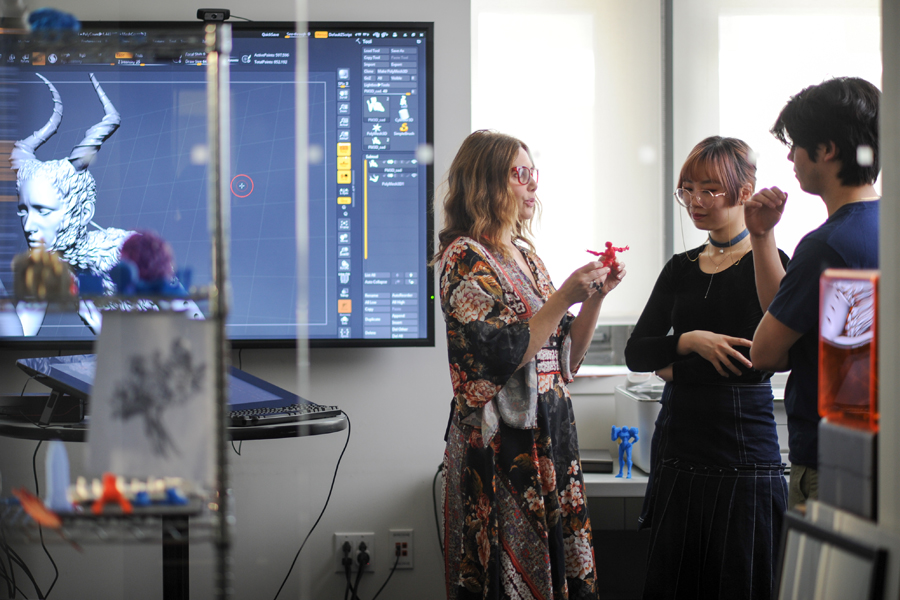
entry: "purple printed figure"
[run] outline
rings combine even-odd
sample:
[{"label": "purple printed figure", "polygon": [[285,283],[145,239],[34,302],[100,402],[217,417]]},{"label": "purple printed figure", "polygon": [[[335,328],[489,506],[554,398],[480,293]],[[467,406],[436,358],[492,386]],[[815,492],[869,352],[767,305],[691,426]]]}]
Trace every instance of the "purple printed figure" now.
[{"label": "purple printed figure", "polygon": [[619,446],[618,450],[620,470],[616,478],[622,478],[626,460],[627,460],[627,478],[632,478],[632,449],[633,443],[639,440],[638,435],[638,428],[634,427],[620,427],[612,426],[611,439],[618,442]]}]

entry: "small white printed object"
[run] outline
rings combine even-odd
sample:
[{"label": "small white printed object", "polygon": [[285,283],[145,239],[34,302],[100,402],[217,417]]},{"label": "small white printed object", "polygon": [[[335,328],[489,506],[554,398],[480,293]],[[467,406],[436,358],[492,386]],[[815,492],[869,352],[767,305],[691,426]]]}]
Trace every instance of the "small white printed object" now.
[{"label": "small white printed object", "polygon": [[71,510],[72,503],[67,494],[70,476],[70,470],[68,456],[63,442],[58,440],[50,440],[45,460],[46,492],[46,506],[51,510],[58,512],[66,512]]}]

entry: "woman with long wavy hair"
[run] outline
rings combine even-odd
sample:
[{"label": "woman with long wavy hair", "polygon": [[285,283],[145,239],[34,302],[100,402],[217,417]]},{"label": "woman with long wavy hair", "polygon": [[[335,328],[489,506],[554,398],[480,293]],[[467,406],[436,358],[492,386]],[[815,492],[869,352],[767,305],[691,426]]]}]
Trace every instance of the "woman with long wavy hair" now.
[{"label": "woman with long wavy hair", "polygon": [[[448,599],[597,598],[597,586],[590,524],[585,498],[574,415],[567,386],[589,347],[603,299],[625,276],[624,266],[589,262],[572,273],[557,291],[530,241],[530,224],[539,206],[536,194],[538,175],[527,145],[512,137],[490,131],[476,131],[465,139],[449,170],[439,251],[435,258],[440,276],[440,295],[447,331],[449,363],[454,394],[444,456],[444,546]],[[577,317],[568,311],[576,302],[582,305]]]}]

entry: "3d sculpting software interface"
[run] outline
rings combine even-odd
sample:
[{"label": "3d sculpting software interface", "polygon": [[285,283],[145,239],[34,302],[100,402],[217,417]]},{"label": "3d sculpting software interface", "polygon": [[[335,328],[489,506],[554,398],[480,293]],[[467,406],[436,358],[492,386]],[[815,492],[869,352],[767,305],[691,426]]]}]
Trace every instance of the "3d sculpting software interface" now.
[{"label": "3d sculpting software interface", "polygon": [[[360,335],[364,338],[424,338],[428,299],[426,266],[429,250],[425,244],[427,182],[426,167],[417,158],[427,144],[425,110],[425,31],[398,32],[387,29],[361,36],[337,31],[314,30],[309,44],[310,64],[310,114],[322,114],[322,123],[310,119],[311,139],[324,140],[325,156],[323,216],[311,209],[310,218],[322,217],[324,232],[311,225],[311,246],[322,245],[326,248],[325,272],[311,270],[311,277],[323,277],[326,290],[333,286],[328,276],[328,257],[336,257],[335,297],[325,293],[325,314],[332,297],[337,299],[338,337]],[[330,245],[329,226],[336,229],[336,244]],[[337,158],[333,168],[330,163],[329,151]],[[336,103],[329,102],[330,92],[335,93]],[[311,187],[311,198],[318,196]],[[323,138],[314,137],[323,130]]]},{"label": "3d sculpting software interface", "polygon": [[[231,219],[230,276],[233,301],[226,330],[232,340],[289,340],[296,335],[297,276],[295,222],[296,151],[295,120],[297,38],[308,41],[309,197],[308,334],[311,340],[342,342],[433,340],[433,307],[428,261],[431,250],[430,196],[431,189],[428,75],[430,25],[315,26],[299,34],[288,24],[251,24],[234,28],[231,58]],[[205,53],[200,49],[171,56],[121,52],[109,55],[87,33],[72,52],[42,53],[7,47],[0,58],[4,79],[16,82],[15,119],[5,119],[2,138],[14,143],[44,126],[56,106],[49,85],[58,92],[63,117],[55,133],[34,152],[38,160],[63,160],[105,113],[90,78],[92,73],[121,118],[120,126],[103,143],[89,168],[98,188],[91,229],[155,230],[171,244],[179,267],[190,267],[195,286],[210,282],[210,249],[207,214]],[[4,259],[27,249],[26,237],[17,210],[16,182],[6,178],[0,181],[0,252]],[[90,339],[90,332],[71,315],[47,315],[37,336],[53,339]],[[7,290],[12,290],[11,272],[3,268],[0,277]]]}]

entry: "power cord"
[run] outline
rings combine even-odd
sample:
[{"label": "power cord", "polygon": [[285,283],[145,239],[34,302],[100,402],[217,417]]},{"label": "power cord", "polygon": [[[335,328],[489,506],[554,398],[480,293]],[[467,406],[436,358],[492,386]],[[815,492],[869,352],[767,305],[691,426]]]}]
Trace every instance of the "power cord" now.
[{"label": "power cord", "polygon": [[6,564],[0,559],[0,578],[2,578],[6,581],[7,585],[7,595],[12,597],[13,593],[13,589],[11,585],[12,581],[7,574]]},{"label": "power cord", "polygon": [[[46,594],[42,595],[38,589],[39,598],[48,598],[58,579],[59,571],[53,558],[46,547],[43,536],[42,527],[39,523],[38,525],[39,533],[42,548],[53,566],[55,574],[54,578]],[[33,465],[33,471],[35,486],[35,495],[39,497],[40,495],[36,464],[36,457],[43,440],[39,440],[34,452],[32,461]]]},{"label": "power cord", "polygon": [[[46,429],[50,425],[39,423],[41,422],[35,420],[25,413],[23,409],[20,408],[20,416],[31,424],[40,429]],[[31,375],[28,379],[23,386],[22,392],[20,393],[20,397],[24,399],[25,390],[29,382],[33,380],[35,376]],[[39,442],[38,447],[41,446]]]},{"label": "power cord", "polygon": [[357,574],[354,586],[353,587],[353,593],[352,600],[360,600],[358,594],[361,579],[365,568],[369,563],[370,559],[365,542],[360,542],[359,547],[359,552],[356,558],[358,564],[357,567]]},{"label": "power cord", "polygon": [[[21,557],[8,545],[4,545],[3,550],[7,555],[10,560],[10,569],[12,574],[12,564],[13,562],[20,567],[31,582],[38,595],[38,598],[44,598],[33,576]],[[14,573],[13,575],[13,586],[22,593],[23,597],[27,597],[23,591],[15,583]],[[16,597],[14,593],[12,597]]]},{"label": "power cord", "polygon": [[395,545],[395,562],[388,576],[382,585],[378,590],[374,596],[372,600],[376,600],[389,581],[396,570],[399,563],[400,558],[401,554],[401,548],[399,545]]},{"label": "power cord", "polygon": [[0,574],[0,578],[2,578],[7,581],[7,586],[8,596],[11,598],[15,598],[17,593],[21,593],[22,596],[27,599],[25,592],[15,584],[14,579],[10,579],[6,574],[6,568],[7,567],[3,566],[3,570]]},{"label": "power cord", "polygon": [[7,560],[9,567],[8,572],[5,564],[3,565],[4,577],[7,582],[7,586],[8,594],[11,598],[15,598],[15,590],[19,589],[15,582],[15,573],[10,554],[5,550],[7,546],[5,539],[5,533],[2,520],[0,520],[0,549],[3,549],[6,554]]},{"label": "power cord", "polygon": [[[20,413],[23,418],[28,421],[32,424],[39,428],[45,428],[46,426],[32,419],[24,413],[24,408],[20,408]],[[34,375],[31,375],[25,382],[21,391],[20,396],[23,400],[24,398],[26,389],[28,384],[34,379]]]},{"label": "power cord", "polygon": [[0,547],[6,555],[7,559],[8,567],[0,560],[0,566],[2,566],[2,572],[0,575],[7,581],[7,593],[10,598],[16,598],[16,591],[21,592],[22,596],[26,597],[24,591],[16,584],[15,575],[15,571],[13,563],[13,558],[8,549],[5,539],[5,532],[1,522],[0,524]]},{"label": "power cord", "polygon": [[351,581],[351,576],[352,560],[350,557],[350,552],[352,551],[352,547],[349,541],[345,541],[342,546],[342,550],[344,555],[342,559],[342,564],[344,568],[347,586],[345,587],[344,600],[348,600],[348,595],[352,590],[354,598],[356,594]]},{"label": "power cord", "polygon": [[[238,441],[238,445],[239,446],[235,447],[234,440],[231,441],[231,446],[234,452],[239,456],[241,456],[242,444],[242,440]],[[238,369],[242,369],[242,354],[243,348],[238,350]]]},{"label": "power cord", "polygon": [[444,466],[443,461],[438,468],[433,479],[432,486],[433,504],[435,523],[440,550],[443,558],[444,556],[444,552],[443,541],[438,513],[437,500],[437,495],[435,489],[437,479],[442,473]]},{"label": "power cord", "polygon": [[[3,564],[1,575],[7,582],[7,587],[10,596],[14,598],[17,590],[26,598],[25,592],[16,584],[13,562],[19,566],[31,582],[39,599],[47,598],[56,584],[59,574],[58,568],[44,541],[42,525],[38,524],[38,529],[42,547],[54,569],[54,578],[46,594],[42,592],[26,563],[5,540],[5,533],[0,526],[0,548],[7,555],[8,568]],[[36,465],[36,456],[42,444],[42,439],[36,446],[32,457],[33,473],[35,485],[35,495],[40,496]],[[24,396],[28,384],[35,376],[30,376],[25,382],[20,396]],[[39,428],[45,428],[42,424],[33,421],[22,413],[26,419]]]},{"label": "power cord", "polygon": [[[0,549],[6,554],[9,564],[9,575],[11,578],[12,587],[22,593],[23,597],[27,598],[24,592],[15,582],[15,578],[13,562],[23,571],[30,581],[36,592],[41,599],[45,598],[35,580],[30,570],[23,560],[13,548],[6,543],[5,538],[5,532],[0,524]],[[15,592],[11,596],[15,599]]]},{"label": "power cord", "polygon": [[344,446],[336,464],[330,488],[324,505],[318,517],[310,530],[307,534],[297,552],[285,577],[274,598],[277,599],[287,581],[298,558],[313,531],[319,523],[327,507],[331,497],[341,461],[348,446],[350,440],[352,428],[350,419],[346,412],[341,409],[341,414],[343,414],[347,420],[348,426],[348,431],[346,440]]},{"label": "power cord", "polygon": [[[358,569],[355,584],[351,582],[351,574],[353,559],[349,556],[352,551],[352,547],[349,541],[345,541],[341,548],[344,554],[342,559],[347,585],[345,589],[344,600],[348,600],[348,594],[352,594],[349,600],[359,600],[358,591],[361,578],[365,568],[368,564],[370,559],[366,551],[367,547],[365,543],[361,541],[357,557]],[[400,546],[395,546],[395,561],[387,577],[371,600],[376,600],[380,594],[384,589],[398,567],[401,554],[401,550]]]}]

